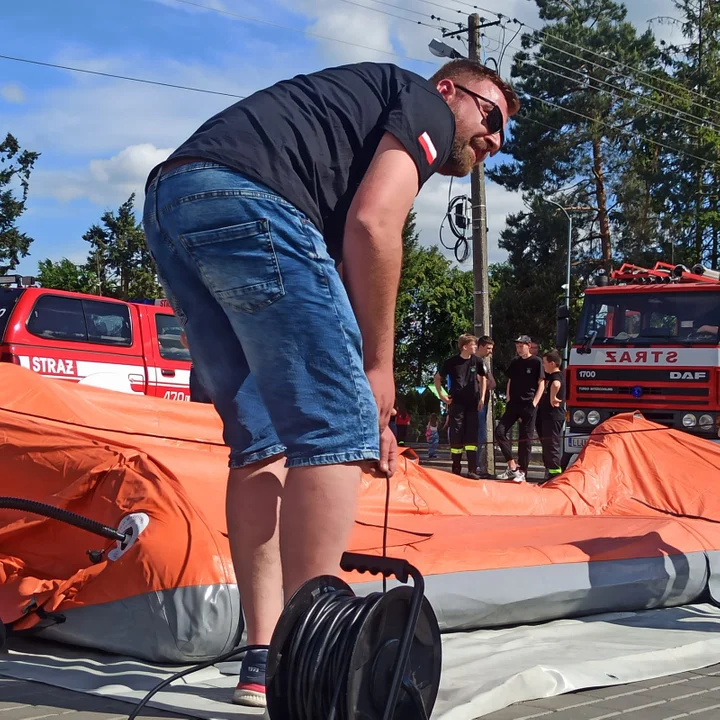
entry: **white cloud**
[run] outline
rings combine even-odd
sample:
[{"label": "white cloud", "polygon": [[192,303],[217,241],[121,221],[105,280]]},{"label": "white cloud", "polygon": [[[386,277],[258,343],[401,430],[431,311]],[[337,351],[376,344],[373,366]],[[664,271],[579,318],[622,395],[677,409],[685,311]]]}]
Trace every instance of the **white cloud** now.
[{"label": "white cloud", "polygon": [[[318,40],[323,56],[331,63],[349,63],[363,61],[373,61],[388,62],[391,58],[385,53],[394,51],[391,33],[391,17],[336,0],[296,0],[292,4],[293,11],[303,13],[312,21],[305,29],[309,32],[349,43],[345,44],[328,40]],[[386,52],[374,52],[359,46],[360,45]]]},{"label": "white cloud", "polygon": [[25,94],[22,88],[15,84],[7,84],[0,87],[0,96],[9,103],[16,104],[21,104],[25,102],[26,98]]},{"label": "white cloud", "polygon": [[[236,101],[234,97],[189,92],[184,90],[84,75],[72,75],[73,82],[44,92],[36,104],[24,114],[4,115],[0,105],[0,125],[23,127],[23,145],[35,150],[91,157],[106,156],[131,145],[150,143],[158,147],[177,146],[211,116]],[[54,58],[60,64],[192,87],[208,89],[242,97],[285,76],[290,63],[289,50],[279,51],[270,56],[267,44],[249,40],[243,48],[251,59],[220,55],[216,66],[169,60],[162,62],[147,60],[143,57],[87,56],[86,52],[72,50]]]},{"label": "white cloud", "polygon": [[157,148],[151,144],[128,146],[112,158],[92,160],[84,169],[63,171],[53,170],[40,170],[33,173],[33,195],[37,197],[52,197],[64,202],[83,198],[104,206],[113,206],[121,204],[134,192],[138,201],[135,208],[141,209],[145,182],[148,174],[153,167],[167,158],[172,152],[171,148]]}]

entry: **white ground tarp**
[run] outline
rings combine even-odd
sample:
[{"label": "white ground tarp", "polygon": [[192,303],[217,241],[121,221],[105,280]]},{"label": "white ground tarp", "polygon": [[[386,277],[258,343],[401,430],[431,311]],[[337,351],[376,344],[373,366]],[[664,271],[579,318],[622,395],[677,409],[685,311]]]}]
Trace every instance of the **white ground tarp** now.
[{"label": "white ground tarp", "polygon": [[[720,662],[720,609],[706,603],[681,607],[637,612],[609,613],[576,619],[557,620],[546,624],[443,635],[443,669],[440,692],[433,716],[437,720],[472,720],[518,702],[561,694],[584,688],[622,684],[701,668]],[[152,686],[182,668],[150,665],[130,658],[96,653],[44,641],[12,640],[9,654],[0,661],[0,674],[137,703]],[[228,663],[197,672],[155,696],[151,706],[209,719],[228,720],[263,715],[260,711],[245,709],[228,704],[237,678],[238,663]]]}]

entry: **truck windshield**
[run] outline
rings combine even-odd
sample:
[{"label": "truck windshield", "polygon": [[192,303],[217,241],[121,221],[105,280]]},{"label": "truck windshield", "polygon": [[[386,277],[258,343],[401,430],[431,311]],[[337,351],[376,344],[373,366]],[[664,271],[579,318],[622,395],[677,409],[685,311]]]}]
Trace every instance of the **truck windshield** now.
[{"label": "truck windshield", "polygon": [[720,292],[673,292],[643,293],[590,293],[585,296],[576,338],[578,344],[583,343],[587,336],[597,333],[593,344],[660,343],[686,344],[705,343],[717,344],[720,321]]},{"label": "truck windshield", "polygon": [[0,287],[0,343],[3,339],[3,335],[14,306],[23,291],[21,288],[12,288]]}]

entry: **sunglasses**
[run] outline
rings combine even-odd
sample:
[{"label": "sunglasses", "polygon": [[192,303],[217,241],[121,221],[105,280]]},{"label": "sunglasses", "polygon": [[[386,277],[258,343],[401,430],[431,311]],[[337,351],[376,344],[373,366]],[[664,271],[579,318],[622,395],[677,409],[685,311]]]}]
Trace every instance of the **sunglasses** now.
[{"label": "sunglasses", "polygon": [[500,147],[504,146],[504,121],[502,113],[498,105],[491,100],[461,85],[455,84],[456,88],[463,91],[473,97],[491,105],[492,109],[485,115],[486,119],[486,123],[490,134],[500,133]]}]

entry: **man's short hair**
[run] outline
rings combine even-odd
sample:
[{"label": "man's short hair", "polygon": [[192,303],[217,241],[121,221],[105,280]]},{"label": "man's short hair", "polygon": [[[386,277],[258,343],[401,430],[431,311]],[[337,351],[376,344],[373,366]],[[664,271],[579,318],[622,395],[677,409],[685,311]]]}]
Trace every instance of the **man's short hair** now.
[{"label": "man's short hair", "polygon": [[432,75],[429,80],[435,85],[444,79],[449,79],[455,82],[461,82],[468,78],[489,80],[499,88],[503,94],[508,107],[508,117],[516,114],[520,107],[520,100],[511,85],[500,77],[500,75],[486,66],[468,59],[463,58],[450,60]]},{"label": "man's short hair", "polygon": [[468,344],[473,342],[477,342],[477,338],[473,335],[467,333],[460,336],[458,340],[458,347],[460,351]]},{"label": "man's short hair", "polygon": [[478,345],[486,346],[495,344],[494,340],[489,336],[488,335],[484,335],[480,337],[479,337],[477,343],[478,341]]},{"label": "man's short hair", "polygon": [[562,358],[558,350],[554,349],[545,353],[543,357],[550,362],[555,363],[559,368],[562,363]]}]

